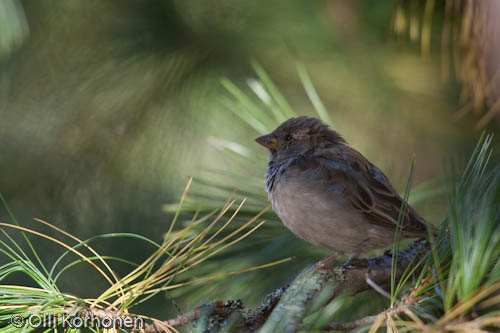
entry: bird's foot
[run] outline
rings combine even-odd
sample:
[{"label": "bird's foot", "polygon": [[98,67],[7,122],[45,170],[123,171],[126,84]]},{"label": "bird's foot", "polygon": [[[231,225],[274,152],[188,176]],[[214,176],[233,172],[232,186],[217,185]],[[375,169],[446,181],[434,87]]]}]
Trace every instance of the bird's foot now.
[{"label": "bird's foot", "polygon": [[357,257],[358,255],[355,253],[353,253],[348,259],[341,267],[343,269],[345,269],[349,267]]},{"label": "bird's foot", "polygon": [[338,252],[334,252],[328,256],[317,262],[314,266],[315,269],[322,269],[329,263],[340,255]]}]

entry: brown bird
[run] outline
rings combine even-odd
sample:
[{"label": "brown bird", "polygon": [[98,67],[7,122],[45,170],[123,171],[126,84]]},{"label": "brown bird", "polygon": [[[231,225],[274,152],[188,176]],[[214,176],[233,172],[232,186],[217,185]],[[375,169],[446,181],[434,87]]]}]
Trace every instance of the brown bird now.
[{"label": "brown bird", "polygon": [[[266,176],[266,189],[273,208],[284,224],[297,236],[315,245],[329,250],[352,254],[351,258],[375,249],[386,248],[393,242],[399,214],[403,201],[382,171],[367,160],[361,153],[349,147],[340,135],[318,119],[303,116],[285,121],[271,133],[254,139],[259,143],[271,151]],[[401,224],[401,238],[423,237],[427,236],[427,222],[408,205]]]}]

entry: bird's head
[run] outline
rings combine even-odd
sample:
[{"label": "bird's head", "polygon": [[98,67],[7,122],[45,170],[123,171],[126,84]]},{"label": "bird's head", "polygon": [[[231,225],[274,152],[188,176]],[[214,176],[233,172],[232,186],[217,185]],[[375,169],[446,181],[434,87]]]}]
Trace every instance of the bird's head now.
[{"label": "bird's head", "polygon": [[310,117],[302,116],[295,118],[291,118],[284,122],[271,133],[256,138],[255,141],[260,144],[269,149],[273,155],[277,154],[285,156],[293,156],[302,154],[314,148],[327,148],[339,144],[344,144],[345,140],[336,132],[332,130],[325,124],[318,119]]}]

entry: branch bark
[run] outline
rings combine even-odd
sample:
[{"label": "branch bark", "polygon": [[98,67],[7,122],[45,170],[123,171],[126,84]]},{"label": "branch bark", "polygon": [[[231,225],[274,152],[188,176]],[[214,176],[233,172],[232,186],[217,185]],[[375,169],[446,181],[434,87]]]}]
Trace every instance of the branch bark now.
[{"label": "branch bark", "polygon": [[[337,267],[332,269],[314,266],[306,269],[297,276],[291,285],[280,288],[268,295],[258,308],[245,311],[245,306],[240,300],[218,301],[205,305],[166,321],[149,324],[145,327],[145,332],[165,332],[167,327],[179,327],[189,323],[204,320],[203,326],[215,331],[223,326],[227,319],[237,313],[236,331],[241,332],[254,332],[258,330],[262,333],[273,332],[296,332],[304,317],[310,313],[313,302],[315,309],[324,306],[343,293],[353,295],[371,288],[370,283],[385,285],[391,281],[392,254],[388,251],[383,255],[367,259],[357,259],[352,261],[348,267]],[[398,280],[409,265],[418,263],[429,251],[428,243],[424,240],[417,240],[407,248],[397,252],[396,279]],[[377,316],[371,316],[348,323],[331,323],[327,329],[352,329],[373,320]],[[318,297],[319,293],[327,293],[326,296]]]},{"label": "branch bark", "polygon": [[[295,332],[307,313],[312,299],[316,299],[320,292],[326,288],[327,292],[331,292],[331,296],[322,298],[325,299],[314,306],[324,306],[342,293],[346,292],[351,295],[370,289],[369,280],[378,285],[385,285],[391,281],[392,254],[388,251],[384,255],[367,259],[354,260],[347,268],[323,269],[310,269],[302,271],[284,294],[264,325],[259,332]],[[419,240],[412,243],[408,248],[398,251],[397,256],[396,277],[397,281],[412,262],[416,263],[429,252],[429,248],[425,240]]]}]

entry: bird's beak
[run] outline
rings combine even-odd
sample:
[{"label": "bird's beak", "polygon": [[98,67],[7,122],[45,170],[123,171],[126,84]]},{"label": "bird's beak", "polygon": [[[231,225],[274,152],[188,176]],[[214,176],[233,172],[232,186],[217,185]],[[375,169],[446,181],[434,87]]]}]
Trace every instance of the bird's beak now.
[{"label": "bird's beak", "polygon": [[271,134],[267,134],[259,137],[255,139],[256,142],[269,149],[275,149],[277,148],[279,143],[277,139]]}]

